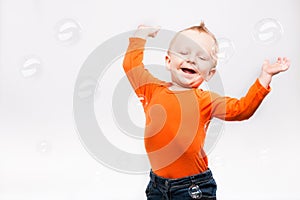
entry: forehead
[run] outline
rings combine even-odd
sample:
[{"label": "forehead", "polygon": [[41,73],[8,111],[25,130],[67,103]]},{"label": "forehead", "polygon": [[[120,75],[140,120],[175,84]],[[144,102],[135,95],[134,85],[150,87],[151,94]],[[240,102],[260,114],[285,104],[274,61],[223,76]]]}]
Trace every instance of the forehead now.
[{"label": "forehead", "polygon": [[199,50],[204,50],[209,53],[213,48],[215,44],[215,42],[211,35],[205,32],[201,32],[194,30],[184,30],[186,31],[179,32],[175,37],[173,41],[173,44],[171,44],[173,50],[175,50],[181,48],[189,48]]}]

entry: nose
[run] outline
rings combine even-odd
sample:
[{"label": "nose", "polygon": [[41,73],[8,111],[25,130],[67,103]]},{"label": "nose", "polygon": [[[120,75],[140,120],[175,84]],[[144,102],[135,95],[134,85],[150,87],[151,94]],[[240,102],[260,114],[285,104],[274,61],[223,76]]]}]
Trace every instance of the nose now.
[{"label": "nose", "polygon": [[186,60],[187,63],[195,65],[196,63],[195,56],[194,56],[191,54],[190,53]]}]

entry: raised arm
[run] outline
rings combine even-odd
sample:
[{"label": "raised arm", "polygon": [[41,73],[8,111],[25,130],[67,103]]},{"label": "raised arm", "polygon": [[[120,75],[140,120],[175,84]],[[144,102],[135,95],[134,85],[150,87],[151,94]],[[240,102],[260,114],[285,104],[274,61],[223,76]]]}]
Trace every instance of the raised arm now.
[{"label": "raised arm", "polygon": [[123,63],[123,67],[126,73],[127,73],[131,70],[137,67],[144,67],[143,62],[143,54],[146,41],[149,37],[155,37],[159,31],[159,27],[150,27],[142,25],[140,25],[134,33],[132,38],[129,38],[129,44]]},{"label": "raised arm", "polygon": [[143,60],[144,50],[145,45],[147,37],[155,37],[160,28],[143,26],[139,26],[132,38],[129,38],[129,45],[123,61],[123,67],[126,74],[133,88],[138,96],[142,96],[147,98],[147,99],[151,98],[151,94],[157,85],[165,83],[152,76],[147,69],[144,68]]},{"label": "raised arm", "polygon": [[218,96],[220,95],[214,93],[210,93],[211,105],[211,110],[212,116],[223,120],[232,121],[239,121],[249,119],[254,113],[270,90],[270,88],[266,89],[264,86],[263,87],[257,79],[254,84],[250,88],[245,96],[239,99],[235,98]]},{"label": "raised arm", "polygon": [[240,99],[233,98],[227,97],[221,97],[214,93],[209,94],[211,101],[211,112],[213,117],[216,117],[221,119],[233,121],[234,120],[244,120],[250,118],[254,113],[257,109],[263,100],[265,96],[269,93],[270,89],[269,85],[271,81],[273,76],[279,73],[287,70],[290,66],[290,61],[286,58],[281,58],[279,57],[276,62],[272,64],[267,60],[263,63],[261,73],[259,77],[256,81],[250,88],[245,96]]}]

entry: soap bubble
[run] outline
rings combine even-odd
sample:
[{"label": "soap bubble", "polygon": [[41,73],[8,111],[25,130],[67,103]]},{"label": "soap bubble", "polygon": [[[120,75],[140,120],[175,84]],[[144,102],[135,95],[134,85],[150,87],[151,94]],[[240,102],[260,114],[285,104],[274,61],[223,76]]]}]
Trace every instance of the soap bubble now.
[{"label": "soap bubble", "polygon": [[36,147],[36,151],[41,154],[46,155],[44,154],[48,154],[50,153],[52,148],[50,143],[48,141],[44,140],[39,142],[38,142]]},{"label": "soap bubble", "polygon": [[234,44],[230,39],[226,38],[219,38],[217,39],[218,43],[218,46],[213,46],[212,53],[212,57],[217,60],[218,60],[218,63],[224,64],[228,63],[231,58],[234,54],[235,52],[235,48]]},{"label": "soap bubble", "polygon": [[57,40],[60,44],[67,45],[72,45],[78,43],[81,38],[81,34],[82,30],[81,25],[76,20],[68,18],[60,20],[54,27],[55,31],[55,36]]},{"label": "soap bubble", "polygon": [[36,77],[37,75],[41,73],[42,66],[42,62],[40,58],[38,56],[34,55],[29,55],[31,56],[28,56],[23,59],[22,66],[20,70],[21,73],[24,78]]},{"label": "soap bubble", "polygon": [[265,18],[256,23],[253,29],[252,33],[253,39],[257,42],[261,44],[271,44],[275,43],[280,40],[283,34],[283,28],[279,21],[275,19],[269,18]]}]

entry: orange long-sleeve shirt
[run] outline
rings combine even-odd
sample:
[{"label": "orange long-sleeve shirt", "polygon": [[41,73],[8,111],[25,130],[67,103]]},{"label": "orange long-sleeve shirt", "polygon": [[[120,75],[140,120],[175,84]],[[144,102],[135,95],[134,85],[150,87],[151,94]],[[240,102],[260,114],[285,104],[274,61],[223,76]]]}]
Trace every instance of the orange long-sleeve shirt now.
[{"label": "orange long-sleeve shirt", "polygon": [[182,91],[172,91],[168,89],[169,83],[160,80],[154,77],[144,67],[143,62],[143,53],[146,40],[138,38],[130,38],[129,46],[123,62],[123,66],[127,76],[133,88],[142,101],[146,118],[146,124],[144,138],[145,146],[152,169],[157,175],[168,178],[180,178],[200,173],[208,169],[208,162],[207,157],[203,149],[205,138],[205,124],[214,117],[225,120],[244,120],[249,118],[253,114],[270,90],[270,88],[266,89],[256,80],[249,90],[245,97],[239,99],[221,96],[215,93],[198,89],[193,89]]}]

